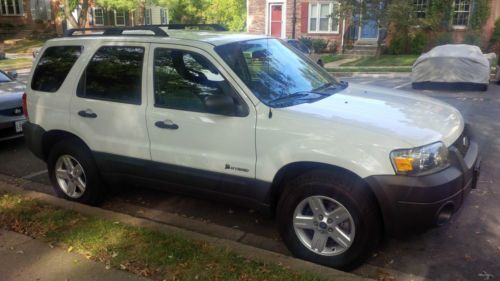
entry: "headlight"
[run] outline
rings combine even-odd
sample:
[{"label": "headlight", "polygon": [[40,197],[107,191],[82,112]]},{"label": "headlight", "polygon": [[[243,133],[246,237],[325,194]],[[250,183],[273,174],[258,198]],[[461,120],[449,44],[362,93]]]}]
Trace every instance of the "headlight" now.
[{"label": "headlight", "polygon": [[437,142],[428,145],[411,149],[404,149],[392,151],[390,156],[394,168],[397,174],[410,175],[429,174],[443,169],[449,166],[448,149],[443,142]]}]

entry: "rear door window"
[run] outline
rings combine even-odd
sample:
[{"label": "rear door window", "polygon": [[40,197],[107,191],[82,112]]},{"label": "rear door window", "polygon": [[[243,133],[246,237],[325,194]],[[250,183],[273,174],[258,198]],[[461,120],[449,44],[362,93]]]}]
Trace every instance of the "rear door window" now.
[{"label": "rear door window", "polygon": [[58,91],[73,66],[82,53],[83,47],[81,46],[56,46],[47,48],[40,59],[35,69],[31,84],[31,88],[36,91],[50,92],[54,92]]},{"label": "rear door window", "polygon": [[106,46],[100,48],[94,55],[88,65],[80,80],[77,93],[79,97],[125,103],[134,104],[141,104],[142,73],[144,53],[144,47],[110,46]]}]

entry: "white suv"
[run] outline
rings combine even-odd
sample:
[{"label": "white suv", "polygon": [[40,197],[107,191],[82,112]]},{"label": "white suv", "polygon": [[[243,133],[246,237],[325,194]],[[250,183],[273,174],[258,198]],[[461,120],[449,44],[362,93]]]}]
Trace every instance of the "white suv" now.
[{"label": "white suv", "polygon": [[72,31],[64,38],[49,40],[37,58],[24,101],[29,120],[24,127],[26,141],[33,153],[47,162],[51,180],[58,195],[69,200],[90,204],[102,202],[109,185],[131,182],[198,196],[210,197],[274,211],[284,242],[295,256],[318,263],[347,270],[359,264],[378,243],[382,233],[406,234],[446,223],[460,207],[468,190],[475,187],[479,169],[478,145],[469,139],[462,116],[455,108],[433,99],[405,92],[339,82],[305,56],[280,40],[261,36],[220,32],[175,30],[171,27],[152,26],[134,29],[104,29],[90,36]]}]

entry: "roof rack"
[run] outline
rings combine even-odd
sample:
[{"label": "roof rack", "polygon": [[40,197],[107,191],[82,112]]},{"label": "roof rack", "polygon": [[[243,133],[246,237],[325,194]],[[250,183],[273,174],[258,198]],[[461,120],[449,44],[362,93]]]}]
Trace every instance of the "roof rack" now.
[{"label": "roof rack", "polygon": [[[128,27],[117,27],[85,28],[81,28],[69,29],[64,33],[64,37],[85,36],[151,36],[150,34],[134,33],[128,33],[124,34],[124,32],[129,31],[152,31],[154,36],[168,37],[168,35],[162,27],[169,29],[176,30],[192,28],[197,28],[201,30],[228,31],[224,26],[217,24],[167,24],[165,25],[151,25]],[[79,33],[81,34],[74,34]]]}]

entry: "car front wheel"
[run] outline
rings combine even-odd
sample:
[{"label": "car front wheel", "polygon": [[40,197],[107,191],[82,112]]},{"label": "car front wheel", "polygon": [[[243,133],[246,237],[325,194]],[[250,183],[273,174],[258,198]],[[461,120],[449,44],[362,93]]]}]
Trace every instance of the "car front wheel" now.
[{"label": "car front wheel", "polygon": [[285,243],[293,254],[300,258],[328,266],[346,270],[352,269],[361,263],[378,244],[381,236],[381,224],[377,206],[373,198],[362,185],[361,181],[345,176],[338,176],[326,171],[318,171],[305,174],[288,183],[284,193],[281,197],[277,209],[278,221],[281,234]]}]

